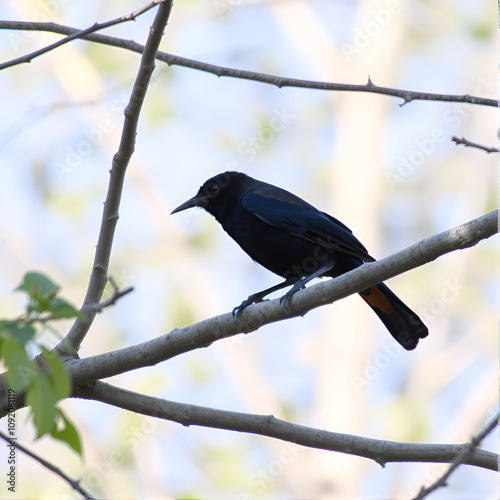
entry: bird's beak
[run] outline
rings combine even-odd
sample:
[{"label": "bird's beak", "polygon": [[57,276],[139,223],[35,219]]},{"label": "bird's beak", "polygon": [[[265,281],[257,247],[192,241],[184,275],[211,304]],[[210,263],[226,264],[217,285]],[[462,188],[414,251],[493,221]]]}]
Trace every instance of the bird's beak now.
[{"label": "bird's beak", "polygon": [[195,196],[183,203],[172,211],[170,215],[180,212],[193,207],[203,207],[207,204],[209,197],[205,196],[201,196],[197,194],[196,196]]}]

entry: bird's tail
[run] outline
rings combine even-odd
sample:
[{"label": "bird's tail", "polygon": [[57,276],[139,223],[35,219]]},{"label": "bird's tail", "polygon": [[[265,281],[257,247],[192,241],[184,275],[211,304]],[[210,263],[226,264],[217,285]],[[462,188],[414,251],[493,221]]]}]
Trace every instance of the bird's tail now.
[{"label": "bird's tail", "polygon": [[427,337],[428,333],[428,329],[417,315],[410,309],[382,282],[376,285],[359,293],[359,294],[375,312],[398,343],[407,350],[411,350],[415,348],[421,338]]}]

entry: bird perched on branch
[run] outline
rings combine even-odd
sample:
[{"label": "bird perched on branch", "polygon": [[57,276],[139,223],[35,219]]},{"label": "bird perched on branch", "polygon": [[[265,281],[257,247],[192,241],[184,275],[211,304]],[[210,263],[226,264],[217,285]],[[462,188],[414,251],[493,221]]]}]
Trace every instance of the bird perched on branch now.
[{"label": "bird perched on branch", "polygon": [[[320,210],[288,191],[237,172],[226,172],[215,176],[205,182],[196,195],[175,209],[172,214],[194,207],[200,207],[212,214],[225,230],[253,260],[286,280],[284,282],[250,296],[234,309],[233,314],[237,320],[247,305],[263,301],[266,295],[288,286],[294,285],[280,300],[288,312],[291,297],[315,277],[336,277],[375,259],[369,255],[366,249],[347,226],[335,218]],[[358,293],[380,318],[391,334],[406,350],[413,350],[421,339],[428,335],[428,330],[419,317],[398,298],[384,283],[380,283]]]}]

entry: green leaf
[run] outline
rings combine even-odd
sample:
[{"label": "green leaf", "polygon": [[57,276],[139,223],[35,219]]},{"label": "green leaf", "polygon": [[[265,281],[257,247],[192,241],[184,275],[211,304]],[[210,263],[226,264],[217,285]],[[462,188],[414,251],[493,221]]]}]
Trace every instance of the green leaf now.
[{"label": "green leaf", "polygon": [[30,325],[23,324],[23,322],[18,320],[0,320],[0,336],[4,339],[10,336],[14,338],[19,344],[23,346],[29,341],[33,338],[36,332],[34,328]]},{"label": "green leaf", "polygon": [[44,359],[50,372],[50,378],[54,391],[56,399],[59,400],[67,398],[71,392],[71,379],[67,370],[62,360],[57,354],[42,346],[41,347],[44,355]]},{"label": "green leaf", "polygon": [[77,430],[71,422],[66,416],[60,408],[56,408],[57,416],[63,421],[64,425],[64,429],[58,429],[56,425],[53,430],[50,432],[53,437],[66,443],[81,456],[83,456],[83,452],[80,437]]},{"label": "green leaf", "polygon": [[28,315],[33,312],[42,313],[49,312],[54,319],[75,317],[84,318],[84,316],[72,305],[67,301],[57,296],[60,289],[52,280],[43,274],[38,272],[29,272],[24,277],[23,281],[16,290],[28,292],[30,299],[30,303],[27,309]]},{"label": "green leaf", "polygon": [[57,397],[49,376],[44,372],[38,372],[37,377],[32,380],[28,388],[26,395],[26,402],[31,408],[34,424],[37,430],[37,439],[47,433],[51,433],[56,426],[55,418],[57,413],[56,405]]},{"label": "green leaf", "polygon": [[28,356],[24,347],[17,342],[13,336],[7,336],[2,343],[0,355],[4,360],[4,362],[8,369],[5,375],[8,385],[16,391],[20,391],[29,385],[36,377],[38,373]]},{"label": "green leaf", "polygon": [[23,281],[15,290],[27,292],[31,298],[35,299],[41,295],[50,295],[55,296],[60,288],[59,286],[42,273],[34,272],[29,272],[25,274]]},{"label": "green leaf", "polygon": [[62,318],[78,317],[83,319],[84,315],[79,312],[75,307],[65,300],[58,297],[54,297],[48,304],[46,310],[52,314],[55,319]]}]

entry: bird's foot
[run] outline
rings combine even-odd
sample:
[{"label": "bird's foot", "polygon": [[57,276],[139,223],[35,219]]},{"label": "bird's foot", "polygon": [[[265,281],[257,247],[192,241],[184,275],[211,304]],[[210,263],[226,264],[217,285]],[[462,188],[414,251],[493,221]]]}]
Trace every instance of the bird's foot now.
[{"label": "bird's foot", "polygon": [[239,322],[240,322],[240,318],[241,314],[245,308],[252,304],[262,302],[267,299],[263,299],[261,295],[259,294],[253,294],[255,295],[251,295],[246,299],[238,306],[233,309],[232,314],[235,320]]},{"label": "bird's foot", "polygon": [[288,307],[290,301],[293,295],[300,290],[305,288],[305,283],[304,285],[303,280],[300,280],[295,283],[292,287],[285,295],[280,298],[280,304],[284,305],[285,310],[287,313],[289,312]]}]

